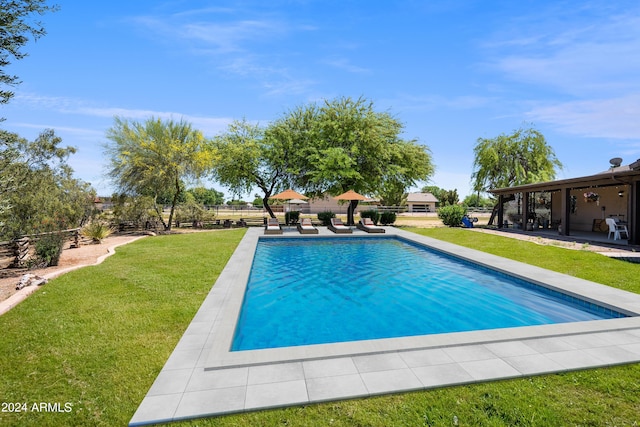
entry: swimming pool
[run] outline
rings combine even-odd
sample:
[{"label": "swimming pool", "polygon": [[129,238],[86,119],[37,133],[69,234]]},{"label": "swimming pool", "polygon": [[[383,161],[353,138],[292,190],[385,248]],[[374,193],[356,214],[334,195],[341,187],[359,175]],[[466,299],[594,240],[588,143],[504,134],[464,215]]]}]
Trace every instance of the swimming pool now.
[{"label": "swimming pool", "polygon": [[398,237],[298,238],[259,239],[231,349],[238,351],[425,335],[616,318],[626,316],[613,310],[454,257]]}]

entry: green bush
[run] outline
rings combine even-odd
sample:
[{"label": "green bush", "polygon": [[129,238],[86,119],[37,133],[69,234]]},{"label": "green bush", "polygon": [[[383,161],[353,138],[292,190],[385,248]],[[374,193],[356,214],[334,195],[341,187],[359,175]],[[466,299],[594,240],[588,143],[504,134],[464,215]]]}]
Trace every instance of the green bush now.
[{"label": "green bush", "polygon": [[382,225],[390,225],[396,222],[396,213],[392,212],[384,212],[380,214],[380,221]]},{"label": "green bush", "polygon": [[326,226],[330,225],[332,217],[333,218],[335,218],[335,214],[331,211],[325,211],[323,212],[319,212],[317,215],[318,219],[322,222],[322,225]]},{"label": "green bush", "polygon": [[37,266],[57,266],[66,240],[64,234],[60,233],[52,233],[42,236],[35,244],[35,253],[37,260]]},{"label": "green bush", "polygon": [[361,211],[360,213],[360,217],[363,218],[369,218],[373,221],[376,226],[380,220],[381,215],[380,214],[377,210],[371,210]]},{"label": "green bush", "polygon": [[450,205],[442,207],[438,210],[438,216],[442,221],[444,225],[451,227],[458,227],[461,225],[462,219],[466,214],[466,210],[464,207],[457,205]]},{"label": "green bush", "polygon": [[285,223],[288,224],[295,224],[297,223],[299,219],[300,213],[299,211],[291,211],[285,213]]}]

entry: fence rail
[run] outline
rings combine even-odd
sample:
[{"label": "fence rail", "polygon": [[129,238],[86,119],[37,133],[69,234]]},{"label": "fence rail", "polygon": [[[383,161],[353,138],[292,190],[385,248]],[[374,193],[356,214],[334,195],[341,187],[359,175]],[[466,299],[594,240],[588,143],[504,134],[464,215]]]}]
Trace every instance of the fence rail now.
[{"label": "fence rail", "polygon": [[74,228],[55,232],[26,235],[16,239],[9,241],[0,242],[0,269],[3,270],[11,268],[18,269],[19,272],[28,266],[29,262],[35,255],[35,244],[44,237],[54,234],[60,234],[64,235],[64,245],[62,249],[79,247],[81,243],[82,238],[80,234],[80,228]]}]

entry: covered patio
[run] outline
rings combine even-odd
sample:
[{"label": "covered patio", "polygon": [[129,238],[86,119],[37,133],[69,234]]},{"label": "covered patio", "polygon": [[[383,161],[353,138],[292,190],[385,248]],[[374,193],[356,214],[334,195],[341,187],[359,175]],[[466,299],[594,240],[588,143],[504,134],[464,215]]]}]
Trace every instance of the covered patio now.
[{"label": "covered patio", "polygon": [[[638,213],[640,209],[640,159],[626,166],[614,166],[604,172],[589,176],[489,190],[498,197],[498,206],[495,215],[498,228],[503,229],[511,228],[542,235],[551,233],[557,236],[570,236],[591,241],[620,245],[640,245],[639,222]],[[609,238],[609,227],[606,222],[606,218],[612,218],[628,229],[628,236],[622,235],[620,239]]]}]

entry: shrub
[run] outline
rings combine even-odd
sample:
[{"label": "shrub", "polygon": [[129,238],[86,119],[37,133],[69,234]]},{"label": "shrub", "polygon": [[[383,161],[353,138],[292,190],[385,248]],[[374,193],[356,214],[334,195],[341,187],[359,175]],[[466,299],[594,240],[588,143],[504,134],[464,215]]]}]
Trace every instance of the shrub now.
[{"label": "shrub", "polygon": [[81,234],[86,237],[91,239],[97,243],[101,243],[102,240],[110,235],[115,231],[108,225],[102,222],[98,221],[94,221],[89,224],[85,226],[81,229]]},{"label": "shrub", "polygon": [[392,212],[383,212],[380,216],[380,221],[382,225],[390,225],[396,222],[396,213]]},{"label": "shrub", "polygon": [[37,266],[57,266],[58,264],[61,253],[66,240],[63,233],[51,233],[43,236],[35,243],[35,253],[37,260]]},{"label": "shrub", "polygon": [[335,214],[333,212],[329,211],[325,211],[323,212],[319,212],[317,215],[318,219],[322,222],[322,225],[326,226],[330,225],[332,217],[333,218],[335,218]]},{"label": "shrub", "polygon": [[462,219],[466,214],[466,210],[464,207],[457,205],[450,205],[442,207],[438,210],[438,216],[442,221],[444,225],[451,227],[458,227],[461,225]]},{"label": "shrub", "polygon": [[285,213],[285,223],[288,224],[295,224],[297,223],[299,219],[300,213],[299,211],[291,211]]},{"label": "shrub", "polygon": [[360,217],[363,218],[369,218],[373,221],[376,226],[380,220],[381,215],[380,214],[377,210],[371,209],[373,210],[369,210],[361,211],[360,213]]}]

